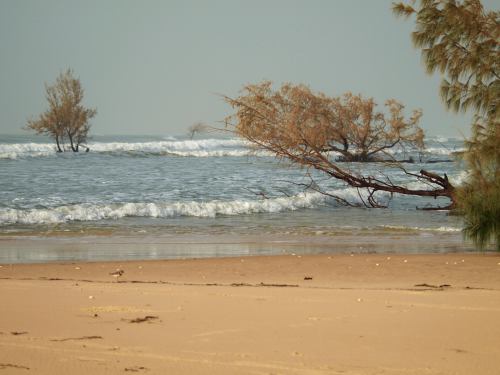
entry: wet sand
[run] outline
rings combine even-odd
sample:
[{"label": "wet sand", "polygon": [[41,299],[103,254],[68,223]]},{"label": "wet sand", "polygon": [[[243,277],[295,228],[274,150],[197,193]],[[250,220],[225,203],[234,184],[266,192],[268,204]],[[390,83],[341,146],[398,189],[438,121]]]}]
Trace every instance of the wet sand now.
[{"label": "wet sand", "polygon": [[[0,374],[122,374],[126,373],[169,374],[490,374],[497,374],[500,366],[500,256],[495,254],[473,254],[451,253],[420,255],[385,254],[296,255],[179,260],[44,264],[3,264],[0,269]],[[117,279],[109,274],[117,269],[124,269],[124,274]]]}]

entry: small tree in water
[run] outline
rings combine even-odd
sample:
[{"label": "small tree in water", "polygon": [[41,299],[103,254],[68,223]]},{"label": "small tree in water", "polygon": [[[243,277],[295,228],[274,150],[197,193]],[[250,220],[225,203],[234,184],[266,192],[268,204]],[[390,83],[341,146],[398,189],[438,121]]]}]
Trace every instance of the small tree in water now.
[{"label": "small tree in water", "polygon": [[50,107],[36,119],[32,119],[27,122],[27,128],[33,130],[38,134],[43,134],[53,138],[56,143],[57,151],[60,152],[66,151],[64,146],[68,141],[71,151],[78,152],[81,146],[85,145],[90,127],[89,120],[95,116],[97,112],[96,109],[91,109],[84,107],[82,103],[84,92],[80,80],[74,77],[72,72],[69,68],[66,72],[60,74],[53,85],[45,85],[46,94],[46,98]]},{"label": "small tree in water", "polygon": [[188,128],[187,133],[190,140],[192,140],[196,134],[207,132],[209,128],[208,127],[207,125],[201,122],[197,122],[193,124]]}]

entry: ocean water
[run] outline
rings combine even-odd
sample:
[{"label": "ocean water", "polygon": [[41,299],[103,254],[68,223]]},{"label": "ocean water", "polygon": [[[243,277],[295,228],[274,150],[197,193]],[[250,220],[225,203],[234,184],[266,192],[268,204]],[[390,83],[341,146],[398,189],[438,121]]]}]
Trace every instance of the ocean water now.
[{"label": "ocean water", "polygon": [[[316,172],[305,170],[276,159],[268,153],[254,150],[242,139],[213,137],[190,139],[168,136],[95,136],[89,144],[90,153],[57,153],[49,139],[29,135],[17,136],[0,136],[0,237],[11,238],[79,235],[84,236],[128,236],[174,238],[203,237],[207,242],[220,237],[253,236],[280,239],[320,237],[327,243],[339,235],[411,234],[426,237],[452,236],[460,238],[461,219],[444,211],[422,211],[415,208],[433,205],[447,205],[446,199],[381,195],[381,201],[389,201],[389,209],[345,208],[329,197],[312,190],[303,189],[308,182],[307,171],[323,189],[354,202],[361,200],[356,190]],[[410,154],[418,162],[405,165],[410,170],[416,172],[423,168],[440,174],[445,173],[456,184],[466,177],[462,166],[455,162],[446,162],[463,147],[460,139],[436,137],[428,140],[425,154]],[[366,170],[376,175],[382,173],[380,163],[353,163],[349,168]],[[391,180],[406,183],[414,187],[426,185],[417,181],[409,181],[396,169],[387,172]]]}]

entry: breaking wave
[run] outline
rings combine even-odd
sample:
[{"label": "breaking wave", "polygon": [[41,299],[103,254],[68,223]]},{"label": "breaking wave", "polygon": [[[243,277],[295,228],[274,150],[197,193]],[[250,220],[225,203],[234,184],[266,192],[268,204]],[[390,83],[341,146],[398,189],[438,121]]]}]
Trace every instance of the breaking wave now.
[{"label": "breaking wave", "polygon": [[26,156],[31,157],[40,157],[49,156],[55,154],[56,150],[53,144],[26,143],[20,143],[18,144],[0,144],[0,159],[16,159],[20,157]]},{"label": "breaking wave", "polygon": [[[260,156],[272,156],[271,153],[263,151],[255,151],[247,141],[239,139],[221,139],[179,140],[169,137],[162,141],[140,142],[98,142],[90,143],[89,147],[92,153],[127,155],[166,155],[184,157],[239,157],[255,155]],[[12,159],[36,157],[47,157],[57,155],[54,144],[50,143],[4,143],[0,145],[0,159]],[[443,156],[452,154],[456,149],[438,146],[440,147],[431,147],[426,150],[426,155]]]},{"label": "breaking wave", "polygon": [[166,202],[99,204],[84,204],[66,205],[53,208],[20,210],[20,209],[0,208],[0,225],[19,224],[52,224],[76,221],[94,221],[127,217],[169,218],[182,216],[201,217],[211,218],[222,215],[237,215],[261,213],[276,213],[314,207],[324,204],[329,198],[321,193],[303,193],[295,196],[274,198],[262,200],[242,200],[224,201],[216,200],[205,202],[190,201],[186,202]]},{"label": "breaking wave", "polygon": [[[268,155],[267,153],[257,152],[251,149],[246,141],[235,139],[214,139],[192,140],[174,140],[170,140],[147,142],[97,142],[89,144],[91,152],[114,154],[130,154],[167,155],[187,157],[214,157],[233,156],[237,157],[255,155]],[[31,157],[44,157],[57,155],[54,144],[44,143],[17,143],[15,144],[0,144],[0,159],[13,159]]]}]

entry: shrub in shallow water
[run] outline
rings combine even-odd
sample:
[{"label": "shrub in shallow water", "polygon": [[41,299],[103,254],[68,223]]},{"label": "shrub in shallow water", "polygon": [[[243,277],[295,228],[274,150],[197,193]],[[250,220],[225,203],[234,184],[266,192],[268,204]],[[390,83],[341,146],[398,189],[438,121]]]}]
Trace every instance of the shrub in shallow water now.
[{"label": "shrub in shallow water", "polygon": [[498,32],[500,28],[500,12],[486,10],[480,0],[449,0],[435,1],[422,0],[410,4],[400,3],[394,4],[393,9],[396,15],[407,17],[415,15],[416,27],[412,37],[415,47],[420,48],[428,73],[440,72],[442,76],[440,94],[447,108],[456,112],[474,109],[475,119],[472,125],[472,136],[466,143],[468,150],[463,154],[468,164],[469,177],[466,184],[458,189],[456,202],[465,219],[464,237],[471,239],[479,249],[484,249],[490,241],[496,241],[496,249],[500,250],[500,75],[500,50],[498,46]]},{"label": "shrub in shallow water", "polygon": [[496,250],[500,252],[500,178],[495,181],[481,184],[483,186],[466,186],[459,192],[460,198],[459,200],[461,212],[463,213],[465,222],[464,233],[465,238],[471,239],[478,248],[482,250],[486,248],[490,242],[496,242]]}]

